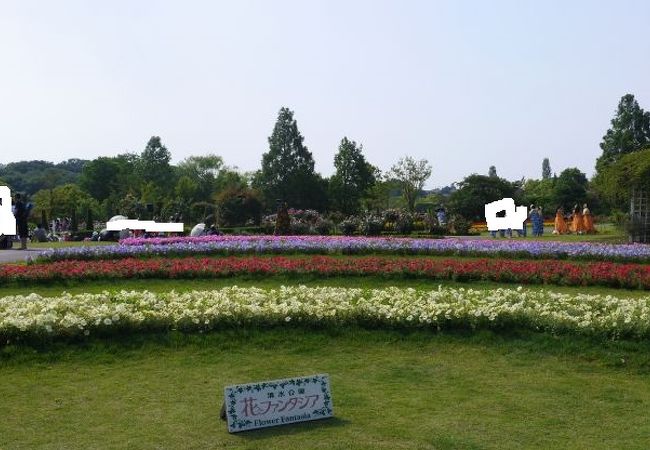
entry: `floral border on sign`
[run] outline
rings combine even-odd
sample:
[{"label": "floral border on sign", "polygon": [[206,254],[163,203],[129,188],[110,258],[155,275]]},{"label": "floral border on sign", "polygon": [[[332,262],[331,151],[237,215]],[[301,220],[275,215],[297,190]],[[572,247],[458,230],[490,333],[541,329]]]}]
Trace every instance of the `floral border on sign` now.
[{"label": "floral border on sign", "polygon": [[253,422],[248,419],[240,419],[237,413],[236,406],[236,393],[242,394],[245,392],[259,392],[266,388],[270,387],[277,391],[278,388],[283,389],[287,386],[292,385],[298,387],[312,383],[316,384],[320,383],[321,391],[323,394],[323,407],[311,411],[311,414],[322,418],[331,416],[333,412],[328,387],[329,383],[327,374],[305,377],[293,378],[284,380],[245,384],[229,386],[225,388],[227,407],[226,405],[229,431],[243,430]]}]

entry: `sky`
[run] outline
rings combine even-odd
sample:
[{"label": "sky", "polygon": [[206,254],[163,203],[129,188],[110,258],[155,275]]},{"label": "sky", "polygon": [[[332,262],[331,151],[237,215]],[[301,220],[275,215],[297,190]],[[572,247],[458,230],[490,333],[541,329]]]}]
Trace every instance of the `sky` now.
[{"label": "sky", "polygon": [[12,1],[0,0],[0,163],[33,159],[55,161],[141,151],[151,135],[159,135],[177,163],[190,155],[214,153],[222,156],[227,164],[245,171],[258,169],[280,107],[293,109],[301,133],[316,162],[316,169],[327,177],[333,172],[333,158],[342,136],[362,143],[367,159],[385,172],[403,155],[427,159],[434,169],[427,188],[445,186],[472,173],[486,174],[490,165],[495,165],[499,175],[511,180],[540,177],[543,157],[548,157],[555,173],[574,166],[592,176],[601,138],[609,126],[621,96],[632,92],[645,110],[650,109],[650,40],[647,33],[650,5],[648,1],[353,1],[268,0],[252,1]]}]

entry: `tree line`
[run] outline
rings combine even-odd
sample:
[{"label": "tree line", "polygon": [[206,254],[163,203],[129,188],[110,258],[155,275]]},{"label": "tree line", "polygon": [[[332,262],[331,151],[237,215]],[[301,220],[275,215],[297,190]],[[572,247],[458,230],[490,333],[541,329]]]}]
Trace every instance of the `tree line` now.
[{"label": "tree line", "polygon": [[643,110],[632,94],[622,96],[614,117],[601,143],[602,155],[596,160],[596,175],[590,180],[577,168],[566,168],[558,174],[553,174],[548,157],[542,161],[540,178],[510,181],[498,176],[496,166],[489,167],[487,175],[472,174],[446,188],[426,192],[423,187],[433,172],[427,160],[404,156],[388,171],[383,173],[365,158],[363,145],[347,137],[342,138],[333,162],[335,171],[329,179],[316,172],[313,155],[305,145],[293,112],[285,107],[281,108],[268,142],[268,151],[263,154],[259,171],[245,173],[227,165],[220,156],[213,154],[191,156],[175,165],[171,164],[171,153],[158,136],[151,137],[142,152],[122,154],[90,160],[72,159],[56,164],[44,161],[22,161],[0,166],[0,183],[9,185],[13,191],[27,194],[35,206],[34,211],[41,218],[68,217],[80,214],[104,220],[118,213],[126,216],[164,220],[181,217],[186,222],[196,222],[213,213],[223,227],[258,223],[263,214],[275,212],[279,202],[285,202],[293,209],[311,209],[346,217],[369,211],[375,212],[397,207],[412,213],[418,210],[443,207],[468,220],[482,220],[484,203],[505,197],[514,197],[517,203],[541,205],[550,216],[557,207],[571,208],[575,203],[589,203],[593,211],[602,214],[625,208],[626,185],[620,182],[628,165],[643,167],[644,149],[650,148],[650,113]]}]

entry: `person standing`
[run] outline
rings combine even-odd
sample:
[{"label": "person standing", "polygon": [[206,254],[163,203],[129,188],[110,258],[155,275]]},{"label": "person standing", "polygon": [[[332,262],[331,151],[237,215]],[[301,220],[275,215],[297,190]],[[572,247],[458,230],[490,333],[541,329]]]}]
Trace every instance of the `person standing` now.
[{"label": "person standing", "polygon": [[573,210],[573,218],[572,222],[573,226],[573,230],[577,235],[583,234],[584,230],[583,221],[583,217],[580,209],[578,205],[579,204],[575,204]]},{"label": "person standing", "polygon": [[540,236],[544,234],[544,213],[542,212],[542,208],[541,206],[537,206],[537,236]]},{"label": "person standing", "polygon": [[444,208],[441,207],[437,210],[436,214],[438,222],[439,227],[445,227],[447,222],[446,217],[446,213]]},{"label": "person standing", "polygon": [[583,206],[583,213],[582,211],[583,219],[583,224],[584,232],[588,234],[596,233],[596,228],[595,230],[594,224],[593,217],[586,203]]},{"label": "person standing", "polygon": [[557,234],[559,235],[567,233],[567,225],[564,219],[564,211],[562,207],[559,207],[556,211],[553,234]]},{"label": "person standing", "polygon": [[27,220],[27,216],[29,211],[27,207],[23,201],[21,194],[17,193],[15,196],[14,209],[14,215],[16,219],[16,225],[18,234],[20,239],[21,245],[20,250],[27,250],[27,240],[29,232],[28,227]]},{"label": "person standing", "polygon": [[531,204],[530,207],[529,213],[529,217],[532,227],[532,236],[536,236],[537,234],[537,222],[538,214],[537,210],[534,205],[535,204]]}]

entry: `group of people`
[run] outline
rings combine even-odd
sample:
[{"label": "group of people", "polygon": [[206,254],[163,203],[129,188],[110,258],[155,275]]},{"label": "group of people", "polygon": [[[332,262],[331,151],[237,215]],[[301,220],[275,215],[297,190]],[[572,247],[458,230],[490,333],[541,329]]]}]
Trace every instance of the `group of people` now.
[{"label": "group of people", "polygon": [[[553,234],[592,234],[597,232],[594,225],[594,219],[586,203],[581,209],[577,203],[572,210],[571,215],[566,215],[563,208],[559,207],[556,211]],[[519,230],[515,230],[518,236],[523,237],[527,237],[527,222],[530,221],[532,228],[532,236],[539,237],[543,235],[544,231],[544,219],[542,207],[538,205],[531,204],[528,213],[528,220],[523,224],[523,228]],[[512,229],[498,231],[501,237],[512,237],[513,233]],[[492,238],[497,236],[497,231],[491,231]]]},{"label": "group of people", "polygon": [[591,234],[596,233],[593,216],[588,208],[587,204],[583,204],[582,210],[577,203],[575,204],[570,215],[565,215],[565,211],[562,207],[558,208],[556,212],[553,234]]}]

